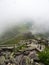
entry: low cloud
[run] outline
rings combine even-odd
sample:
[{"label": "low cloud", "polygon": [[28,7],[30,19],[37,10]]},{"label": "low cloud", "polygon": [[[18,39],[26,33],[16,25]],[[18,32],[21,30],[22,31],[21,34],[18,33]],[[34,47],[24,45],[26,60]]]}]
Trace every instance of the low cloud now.
[{"label": "low cloud", "polygon": [[38,33],[49,32],[49,28],[48,30],[49,26],[49,1],[47,0],[0,0],[0,34],[4,33],[5,30],[9,28],[18,24],[19,22],[20,24],[22,20],[27,19],[31,19],[32,21],[33,23],[34,21],[34,26],[33,24],[31,31],[34,33]]}]

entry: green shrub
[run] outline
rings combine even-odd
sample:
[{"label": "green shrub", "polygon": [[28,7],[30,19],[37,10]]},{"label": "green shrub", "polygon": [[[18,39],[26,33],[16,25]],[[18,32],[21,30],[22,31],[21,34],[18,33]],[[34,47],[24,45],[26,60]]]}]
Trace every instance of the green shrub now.
[{"label": "green shrub", "polygon": [[46,48],[45,50],[39,53],[39,56],[40,62],[44,63],[45,65],[49,65],[49,49]]}]

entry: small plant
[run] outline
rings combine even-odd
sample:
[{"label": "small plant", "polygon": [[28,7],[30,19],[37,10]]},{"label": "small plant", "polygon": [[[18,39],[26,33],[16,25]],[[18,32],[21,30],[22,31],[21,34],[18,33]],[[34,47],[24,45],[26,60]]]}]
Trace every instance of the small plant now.
[{"label": "small plant", "polygon": [[39,56],[40,62],[44,63],[45,65],[49,65],[49,49],[47,47],[45,50],[39,53]]},{"label": "small plant", "polygon": [[15,52],[21,50],[25,50],[26,46],[26,44],[23,44],[18,46],[15,48],[14,46],[14,50]]}]

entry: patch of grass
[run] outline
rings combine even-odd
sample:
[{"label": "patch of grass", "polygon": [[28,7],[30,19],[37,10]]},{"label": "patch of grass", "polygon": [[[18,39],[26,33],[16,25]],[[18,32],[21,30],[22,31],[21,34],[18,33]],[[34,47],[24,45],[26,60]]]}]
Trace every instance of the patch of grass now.
[{"label": "patch of grass", "polygon": [[39,56],[40,62],[44,63],[45,65],[49,65],[49,48],[45,48],[45,50],[39,53]]},{"label": "patch of grass", "polygon": [[14,49],[17,51],[22,50],[23,52],[26,48],[26,46],[27,45],[24,44],[20,45],[16,48]]}]

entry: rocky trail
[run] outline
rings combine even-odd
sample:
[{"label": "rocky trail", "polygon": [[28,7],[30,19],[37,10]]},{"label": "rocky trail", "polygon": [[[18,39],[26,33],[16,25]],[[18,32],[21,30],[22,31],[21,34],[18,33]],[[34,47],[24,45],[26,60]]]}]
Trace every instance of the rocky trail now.
[{"label": "rocky trail", "polygon": [[[20,41],[19,46],[17,46],[16,43],[15,46],[6,46],[6,45],[0,45],[0,65],[45,65],[44,64],[40,62],[40,59],[38,58],[38,52],[40,52],[43,51],[45,47],[45,45],[41,44],[38,43],[39,41],[36,40],[32,40],[31,41],[29,40],[29,41],[27,41],[25,40],[25,44],[24,44],[24,40],[23,40],[23,43],[22,43],[22,40]],[[22,44],[20,44],[21,42]],[[24,46],[25,45],[25,46]]]}]

